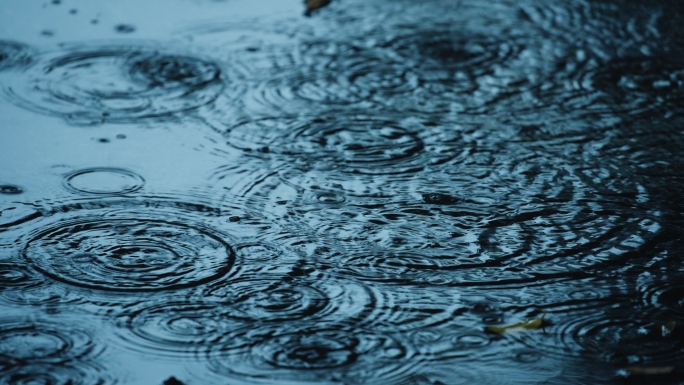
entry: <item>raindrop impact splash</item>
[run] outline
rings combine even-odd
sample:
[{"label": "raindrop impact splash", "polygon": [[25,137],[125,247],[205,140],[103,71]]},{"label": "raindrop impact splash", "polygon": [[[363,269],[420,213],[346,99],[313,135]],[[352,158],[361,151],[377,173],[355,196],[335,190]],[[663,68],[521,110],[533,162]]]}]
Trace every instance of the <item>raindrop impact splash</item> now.
[{"label": "raindrop impact splash", "polygon": [[15,195],[23,193],[25,191],[20,186],[12,185],[0,185],[0,194],[13,195]]},{"label": "raindrop impact splash", "polygon": [[28,262],[44,274],[54,279],[78,286],[111,291],[145,291],[166,290],[192,286],[211,281],[226,274],[233,263],[233,253],[229,245],[222,239],[212,234],[208,230],[195,228],[183,224],[159,220],[130,218],[102,220],[93,219],[73,220],[42,231],[29,242],[23,252]]},{"label": "raindrop impact splash", "polygon": [[41,225],[28,235],[22,253],[24,260],[47,277],[71,285],[108,292],[143,292],[178,289],[197,286],[223,277],[230,271],[235,261],[235,254],[231,246],[232,237],[213,228],[208,223],[218,224],[221,210],[199,204],[147,199],[84,201],[44,211],[46,223]]},{"label": "raindrop impact splash", "polygon": [[395,116],[386,118],[348,115],[344,117],[339,117],[304,119],[265,119],[248,121],[224,131],[229,144],[244,151],[246,155],[263,158],[274,157],[287,161],[291,159],[304,170],[314,168],[318,170],[337,170],[353,174],[388,175],[420,172],[425,168],[446,162],[455,156],[454,151],[443,151],[446,144],[464,146],[458,131],[444,132],[424,126],[421,122],[407,117]]},{"label": "raindrop impact splash", "polygon": [[20,43],[4,40],[0,40],[0,71],[11,69],[28,65],[31,61],[31,58],[28,47]]},{"label": "raindrop impact splash", "polygon": [[108,384],[113,383],[103,368],[98,365],[95,361],[103,349],[96,344],[91,333],[73,326],[73,322],[61,324],[54,316],[50,322],[22,319],[13,319],[5,318],[0,321],[0,382],[11,384],[34,384],[38,383],[61,384]]},{"label": "raindrop impact splash", "polygon": [[330,329],[310,328],[293,325],[286,330],[275,328],[253,328],[232,332],[217,342],[209,357],[212,368],[219,374],[231,377],[280,379],[303,382],[340,382],[355,384],[391,381],[409,373],[418,360],[413,360],[415,352],[410,346],[390,335],[378,334],[363,330],[348,330],[341,328]]}]

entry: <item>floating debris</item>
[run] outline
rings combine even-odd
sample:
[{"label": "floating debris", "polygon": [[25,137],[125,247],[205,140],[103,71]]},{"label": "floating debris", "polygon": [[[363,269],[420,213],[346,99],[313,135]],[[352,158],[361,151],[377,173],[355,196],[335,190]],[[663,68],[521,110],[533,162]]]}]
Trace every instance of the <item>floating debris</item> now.
[{"label": "floating debris", "polygon": [[317,9],[322,8],[330,4],[332,0],[305,0],[306,9],[305,14],[305,16],[310,17],[313,11]]},{"label": "floating debris", "polygon": [[542,325],[546,312],[544,312],[540,318],[532,320],[517,323],[512,325],[506,326],[488,326],[487,329],[494,332],[499,334],[520,329],[523,330],[533,330],[537,329]]}]

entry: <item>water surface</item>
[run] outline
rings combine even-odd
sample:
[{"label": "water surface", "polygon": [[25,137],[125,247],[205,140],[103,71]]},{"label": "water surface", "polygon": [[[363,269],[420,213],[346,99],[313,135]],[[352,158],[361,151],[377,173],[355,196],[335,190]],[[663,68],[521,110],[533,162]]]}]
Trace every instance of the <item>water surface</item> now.
[{"label": "water surface", "polygon": [[[684,314],[682,244],[684,41],[680,26],[684,8],[676,1],[494,1],[336,1],[307,18],[300,2],[225,0],[122,1],[113,6],[100,1],[56,0],[16,2],[0,10],[0,349],[0,382],[14,384],[161,384],[172,376],[186,384],[541,384],[682,383],[684,354]],[[487,328],[542,318],[539,329],[496,333]],[[630,376],[626,368],[673,368],[669,375]]]}]

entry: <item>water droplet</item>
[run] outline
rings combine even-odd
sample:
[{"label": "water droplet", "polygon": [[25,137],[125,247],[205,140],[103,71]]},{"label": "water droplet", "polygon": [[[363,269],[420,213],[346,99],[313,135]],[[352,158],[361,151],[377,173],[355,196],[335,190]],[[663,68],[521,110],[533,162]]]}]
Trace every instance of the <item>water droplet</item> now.
[{"label": "water droplet", "polygon": [[129,34],[135,32],[136,28],[134,26],[127,24],[120,24],[115,27],[115,31],[122,34]]},{"label": "water droplet", "polygon": [[4,194],[13,195],[20,194],[24,192],[24,191],[21,187],[14,185],[0,185],[0,193]]}]

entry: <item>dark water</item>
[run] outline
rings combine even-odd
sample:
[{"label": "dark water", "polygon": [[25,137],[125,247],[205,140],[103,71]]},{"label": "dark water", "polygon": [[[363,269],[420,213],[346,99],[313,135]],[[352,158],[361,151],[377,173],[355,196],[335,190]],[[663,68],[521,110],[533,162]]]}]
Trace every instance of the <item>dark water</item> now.
[{"label": "dark water", "polygon": [[[186,384],[521,384],[684,383],[684,155],[684,7],[679,1],[384,1],[338,0],[305,19],[301,2],[186,0],[106,3],[94,1],[59,0],[7,3],[0,12],[0,384],[160,384],[172,376]],[[540,329],[494,333],[486,326],[514,324],[543,316]],[[627,367],[673,368],[669,375],[627,376]]]}]

